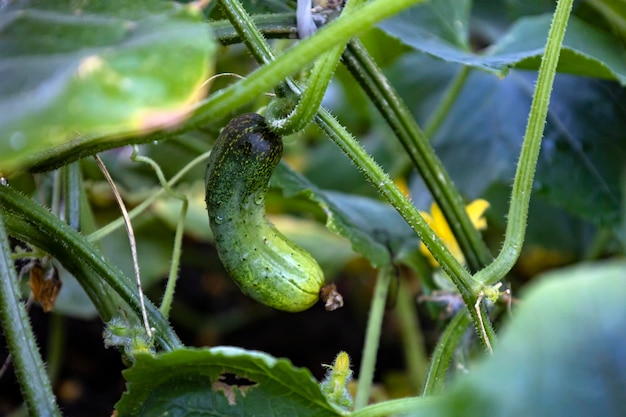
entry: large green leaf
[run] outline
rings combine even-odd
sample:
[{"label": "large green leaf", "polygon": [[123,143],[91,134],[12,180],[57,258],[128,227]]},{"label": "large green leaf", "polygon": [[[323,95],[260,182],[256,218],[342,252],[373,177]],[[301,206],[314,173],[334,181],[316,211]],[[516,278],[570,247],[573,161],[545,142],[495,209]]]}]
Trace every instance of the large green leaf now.
[{"label": "large green leaf", "polygon": [[6,3],[0,19],[0,47],[2,54],[0,65],[0,170],[4,175],[90,144],[90,137],[108,135],[112,141],[129,134],[139,134],[180,123],[186,116],[191,105],[204,95],[203,83],[211,74],[211,58],[216,46],[207,27],[201,20],[201,14],[187,7],[159,0],[122,1],[85,1],[80,3],[68,0],[50,2],[45,0],[27,1],[23,0]]},{"label": "large green leaf", "polygon": [[[469,49],[467,40],[470,27],[467,1],[442,0],[422,4],[412,8],[401,14],[380,24],[381,28],[413,48],[445,61],[459,63],[504,76],[510,68],[537,68],[545,45],[552,14],[520,18],[498,42],[479,54]],[[613,35],[572,16],[569,23],[563,45],[558,71],[575,74],[617,80],[624,86],[626,82],[626,50]]]},{"label": "large green leaf", "polygon": [[440,398],[439,407],[427,415],[465,417],[491,417],[554,416],[585,417],[592,416],[617,417],[626,415],[624,392],[626,381],[626,311],[624,304],[626,297],[626,265],[623,261],[585,265],[564,269],[544,275],[536,286],[523,297],[523,303],[514,312],[514,316],[502,335],[493,355],[471,371],[468,376],[459,380],[449,393]]},{"label": "large green leaf", "polygon": [[467,0],[441,0],[439,1],[426,2],[413,7],[398,15],[382,22],[378,27],[415,49],[429,53],[446,60],[456,62],[469,59],[473,56],[470,50],[468,42],[469,24],[471,1]]},{"label": "large green leaf", "polygon": [[317,382],[307,369],[295,368],[287,359],[277,359],[264,353],[232,347],[219,347],[208,349],[182,349],[154,357],[146,354],[138,355],[132,368],[124,372],[128,389],[116,406],[119,417],[134,416],[156,416],[167,415],[173,417],[227,416],[231,415],[250,416],[291,416],[295,417],[318,416],[338,416],[344,413],[328,402],[322,393]]},{"label": "large green leaf", "polygon": [[[611,82],[560,74],[556,76],[535,182],[535,191],[547,200],[575,214],[601,225],[616,225],[620,216],[620,189],[619,178],[626,161],[626,109],[622,104],[626,98],[626,90]],[[433,139],[435,149],[457,185],[468,196],[475,198],[494,182],[510,182],[513,177],[528,117],[536,76],[533,72],[515,70],[503,80],[481,71],[472,73],[442,126]],[[390,77],[418,118],[423,120],[432,109],[441,91],[436,86],[444,85],[453,75],[455,68],[440,61],[429,59],[418,53],[403,59],[390,73]],[[417,196],[423,194],[418,186],[413,194]],[[434,87],[428,91],[425,85]]]},{"label": "large green leaf", "polygon": [[[626,52],[617,38],[577,18],[572,16],[568,25],[559,62],[558,71],[579,75],[618,80],[622,85],[626,85]],[[505,71],[506,66],[519,68],[534,69],[538,68],[546,41],[552,14],[538,16],[519,19],[505,36],[488,50],[485,59]]]}]

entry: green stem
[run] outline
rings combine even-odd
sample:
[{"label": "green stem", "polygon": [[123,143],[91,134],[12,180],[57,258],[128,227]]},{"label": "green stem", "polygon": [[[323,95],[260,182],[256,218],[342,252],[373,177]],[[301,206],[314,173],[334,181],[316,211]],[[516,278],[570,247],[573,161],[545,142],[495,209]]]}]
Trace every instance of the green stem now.
[{"label": "green stem", "polygon": [[409,413],[413,417],[432,417],[440,414],[436,414],[437,406],[440,402],[436,399],[432,398],[416,397],[410,397],[393,400],[391,400],[375,404],[356,410],[349,417],[382,417]]},{"label": "green stem", "polygon": [[353,409],[357,410],[367,405],[373,380],[374,373],[380,338],[382,324],[390,281],[391,281],[393,268],[390,266],[386,266],[379,269],[377,276],[373,295],[369,311],[369,315],[365,338],[364,349],[358,379],[357,391]]},{"label": "green stem", "polygon": [[474,307],[478,299],[478,291],[474,291],[471,287],[471,277],[469,273],[450,252],[448,248],[432,230],[412,204],[382,169],[349,133],[322,107],[316,117],[316,122],[325,134],[335,142],[386,200],[392,205],[418,235],[456,286],[468,308],[478,336],[486,350],[495,343],[495,334],[490,321],[481,303],[478,313]]},{"label": "green stem", "polygon": [[427,378],[422,393],[423,396],[437,395],[443,392],[446,377],[446,373],[460,339],[461,339],[470,323],[470,318],[467,314],[467,310],[463,309],[457,313],[447,326],[444,332],[441,336],[433,353],[431,360]]},{"label": "green stem", "polygon": [[270,48],[263,35],[258,29],[242,5],[238,0],[218,0],[218,4],[220,5],[222,10],[249,50],[255,58],[261,57],[260,63],[265,64],[270,63],[273,57]]},{"label": "green stem", "polygon": [[55,216],[60,216],[60,205],[62,190],[62,182],[63,176],[61,172],[66,170],[66,166],[52,172],[52,180],[53,184],[52,189],[50,203],[50,210]]},{"label": "green stem", "polygon": [[408,108],[364,47],[358,40],[352,39],[348,45],[343,62],[379,110],[395,133],[445,216],[465,256],[470,269],[475,271],[480,269],[491,262],[492,256],[479,232],[473,225],[466,211],[463,199],[431,146],[427,136],[422,132]]},{"label": "green stem", "polygon": [[416,394],[418,394],[423,384],[427,374],[428,360],[424,346],[424,341],[418,318],[414,295],[411,293],[409,285],[406,279],[401,278],[396,303],[396,313],[400,326],[407,371],[412,390]]},{"label": "green stem", "polygon": [[[296,17],[295,13],[273,13],[271,14],[256,14],[252,17],[256,26],[266,39],[272,39],[297,38]],[[230,45],[242,42],[240,34],[229,20],[210,21],[209,24],[215,37],[224,45]],[[223,8],[226,14],[229,13]]]},{"label": "green stem", "polygon": [[[88,242],[86,238],[41,206],[20,193],[7,186],[1,186],[0,191],[0,213],[5,217],[7,229],[11,235],[54,256],[79,282],[91,299],[103,320],[107,321],[118,314],[142,315],[137,289],[123,273],[106,261],[98,249]],[[155,338],[164,350],[171,350],[181,346],[179,339],[156,307],[148,301],[146,307],[150,323],[156,330]]]},{"label": "green stem", "polygon": [[209,121],[228,115],[233,110],[253,100],[258,96],[272,89],[288,77],[319,57],[322,52],[333,46],[347,42],[353,35],[370,28],[380,21],[392,16],[413,5],[423,0],[396,0],[392,2],[385,0],[373,0],[356,9],[349,15],[331,22],[312,36],[300,42],[273,61],[247,76],[247,78],[233,85],[216,92],[196,107],[195,113],[184,127],[173,133],[178,133],[182,130],[189,130],[205,124]]},{"label": "green stem", "polygon": [[61,416],[48,378],[45,371],[45,366],[39,353],[26,310],[20,298],[20,292],[11,254],[9,240],[4,228],[3,213],[0,218],[0,321],[14,366],[16,375],[30,416]]},{"label": "green stem", "polygon": [[162,171],[158,164],[153,160],[147,157],[138,155],[136,147],[131,158],[134,161],[148,164],[154,170],[161,185],[167,194],[172,197],[181,201],[182,205],[180,214],[177,224],[174,241],[171,265],[165,291],[161,303],[160,310],[164,317],[168,318],[172,302],[179,269],[181,251],[184,228],[184,224],[188,207],[188,200],[183,194],[175,192],[168,184]]},{"label": "green stem", "polygon": [[624,254],[626,251],[626,170],[623,170],[621,177],[622,201],[622,217],[620,226],[616,228],[616,232],[617,238],[621,244],[622,250]]},{"label": "green stem", "polygon": [[[342,53],[345,48],[345,43],[341,43],[333,47],[316,60],[308,79],[306,85],[295,106],[289,114],[283,118],[268,118],[269,122],[270,128],[280,135],[288,135],[300,131],[310,123],[320,107],[326,91],[341,57]],[[343,11],[338,19],[344,19],[348,15],[358,6],[364,1],[362,0],[348,0],[344,7]],[[284,99],[289,103],[289,98]]]},{"label": "green stem", "polygon": [[[279,135],[287,135],[295,133],[305,128],[311,121],[317,112],[320,106],[328,85],[331,80],[344,48],[344,45],[339,45],[324,54],[316,61],[307,81],[307,83],[295,106],[292,110],[286,117],[268,118],[270,128]],[[291,101],[289,97],[280,100]]]},{"label": "green stem", "polygon": [[424,129],[424,133],[427,138],[432,138],[439,128],[449,113],[451,108],[456,101],[461,91],[467,80],[472,68],[468,66],[462,66],[460,70],[455,77],[444,93],[442,98],[436,109],[431,115]]},{"label": "green stem", "polygon": [[552,23],[549,32],[547,42],[540,66],[528,122],[520,155],[512,191],[510,205],[507,220],[505,239],[500,253],[494,262],[474,276],[475,287],[480,289],[487,285],[493,284],[502,279],[511,269],[519,257],[525,237],[526,226],[533,181],[549,106],[550,97],[561,48],[572,6],[573,0],[558,0]]}]

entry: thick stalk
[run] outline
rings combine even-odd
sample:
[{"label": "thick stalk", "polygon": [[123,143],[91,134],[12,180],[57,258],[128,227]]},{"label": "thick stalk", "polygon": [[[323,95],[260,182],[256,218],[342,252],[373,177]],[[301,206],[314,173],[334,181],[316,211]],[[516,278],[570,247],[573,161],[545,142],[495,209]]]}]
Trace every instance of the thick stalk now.
[{"label": "thick stalk", "polygon": [[467,214],[463,199],[431,146],[427,136],[422,132],[408,108],[364,47],[358,40],[352,39],[344,55],[344,64],[356,79],[384,117],[398,138],[420,174],[433,197],[443,212],[464,254],[471,270],[477,271],[491,262],[492,256],[480,234],[473,225]]},{"label": "thick stalk", "polygon": [[[39,352],[24,304],[21,302],[17,276],[12,260],[9,241],[5,231],[2,212],[0,216],[0,322],[9,350],[21,390],[30,416],[61,416],[50,382],[47,376],[44,364]],[[0,186],[1,189],[7,186]]]},{"label": "thick stalk", "polygon": [[75,162],[64,167],[63,171],[65,175],[63,179],[64,190],[65,216],[65,220],[73,229],[78,230],[80,229],[81,221],[81,193],[83,189],[83,181],[80,163],[79,162]]},{"label": "thick stalk", "polygon": [[481,289],[487,285],[491,285],[502,279],[511,269],[519,257],[525,237],[526,226],[533,181],[549,106],[550,97],[561,48],[572,6],[573,0],[558,0],[552,23],[549,32],[544,54],[541,62],[527,126],[517,168],[512,191],[504,243],[500,252],[494,262],[474,276],[474,288]]},{"label": "thick stalk", "polygon": [[325,134],[335,142],[386,200],[393,206],[420,238],[458,289],[468,309],[480,341],[488,351],[495,342],[495,333],[488,317],[481,303],[477,312],[474,307],[478,299],[478,291],[474,291],[471,287],[471,277],[469,273],[451,253],[447,247],[433,231],[416,209],[382,169],[349,133],[322,107],[316,117],[316,122]]},{"label": "thick stalk", "polygon": [[231,86],[212,94],[209,98],[196,107],[194,114],[183,129],[188,130],[204,124],[208,121],[225,116],[234,110],[253,100],[258,96],[270,90],[290,76],[314,60],[330,47],[347,42],[353,35],[370,28],[380,21],[392,16],[413,5],[423,0],[396,0],[392,2],[385,0],[373,0],[356,9],[344,18],[335,20],[320,30],[316,34],[302,41],[267,65],[263,66],[243,80]]},{"label": "thick stalk", "polygon": [[[277,38],[281,39],[288,38],[297,38],[296,17],[295,13],[282,13],[278,14],[267,14],[255,15],[252,17],[256,26],[266,39]],[[239,33],[229,20],[210,21],[209,25],[218,41],[224,45],[228,45],[241,43],[242,39]]]},{"label": "thick stalk", "polygon": [[[298,99],[297,103],[290,113],[284,118],[269,119],[270,128],[274,130],[277,134],[286,135],[295,133],[303,129],[310,123],[320,107],[326,91],[345,47],[345,42],[332,47],[329,51],[324,53],[315,63],[310,73],[305,87]],[[343,11],[338,19],[344,19],[348,14],[364,1],[362,0],[348,0],[345,5]]]},{"label": "thick stalk", "polygon": [[250,17],[239,0],[218,0],[218,4],[220,5],[222,10],[252,55],[262,64],[269,64],[273,58],[272,52],[263,35],[259,30]]}]

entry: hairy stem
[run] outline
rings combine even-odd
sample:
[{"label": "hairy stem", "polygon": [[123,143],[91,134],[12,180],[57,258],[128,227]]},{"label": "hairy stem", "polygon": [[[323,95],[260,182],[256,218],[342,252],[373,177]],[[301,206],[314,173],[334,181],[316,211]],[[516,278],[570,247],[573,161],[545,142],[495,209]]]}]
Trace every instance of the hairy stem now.
[{"label": "hairy stem", "polygon": [[510,205],[507,220],[507,225],[504,243],[498,257],[489,266],[477,273],[474,277],[476,288],[481,288],[487,285],[493,284],[502,279],[511,269],[519,257],[525,237],[526,226],[533,181],[549,106],[550,97],[561,48],[573,2],[573,0],[558,0],[552,23],[549,32],[544,54],[541,62],[527,126],[513,186]]},{"label": "hairy stem", "polygon": [[[324,97],[326,91],[345,47],[345,43],[341,43],[333,47],[316,60],[314,65],[309,75],[306,85],[295,106],[292,110],[286,117],[282,118],[269,119],[270,128],[280,135],[288,135],[300,131],[310,123],[320,106]],[[339,19],[344,19],[364,0],[348,0]]]},{"label": "hairy stem", "polygon": [[[50,382],[46,374],[45,367],[39,352],[24,304],[21,302],[17,276],[12,260],[9,241],[4,226],[3,218],[4,214],[0,212],[0,321],[6,340],[23,396],[30,416],[61,416],[52,389]],[[0,185],[1,189],[7,187]]]},{"label": "hairy stem", "polygon": [[451,253],[441,239],[437,236],[412,204],[398,188],[389,177],[343,126],[338,123],[325,109],[321,108],[316,117],[316,122],[325,134],[335,142],[386,200],[393,206],[420,238],[458,289],[465,303],[468,307],[473,323],[480,341],[487,350],[495,343],[495,332],[481,302],[478,309],[473,308],[477,303],[479,292],[471,288],[471,277],[469,273]]},{"label": "hairy stem", "polygon": [[432,195],[444,214],[462,250],[471,269],[477,271],[491,262],[492,256],[478,231],[473,225],[466,211],[463,199],[431,146],[427,136],[422,132],[404,101],[399,96],[386,77],[362,44],[358,40],[352,39],[344,55],[344,63],[387,121],[416,167]]},{"label": "hairy stem", "polygon": [[351,37],[360,32],[370,28],[375,24],[423,0],[396,0],[392,2],[385,0],[373,0],[356,9],[344,18],[335,20],[320,30],[316,34],[302,41],[267,65],[263,66],[243,80],[234,85],[218,91],[196,107],[195,113],[183,129],[188,130],[204,124],[209,120],[225,116],[233,110],[253,100],[258,96],[270,90],[290,76],[314,60],[330,47],[347,42]]}]

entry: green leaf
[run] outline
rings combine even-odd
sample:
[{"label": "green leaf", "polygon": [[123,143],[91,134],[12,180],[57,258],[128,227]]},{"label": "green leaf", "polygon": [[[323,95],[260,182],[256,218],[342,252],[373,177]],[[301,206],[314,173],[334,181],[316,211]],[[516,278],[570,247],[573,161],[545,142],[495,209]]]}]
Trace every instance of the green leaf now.
[{"label": "green leaf", "polygon": [[211,74],[211,59],[215,49],[215,44],[201,14],[188,7],[157,0],[126,1],[120,0],[102,2],[93,0],[78,3],[68,0],[49,2],[44,0],[28,1],[13,1],[4,7],[0,27],[0,43],[3,53],[0,71],[0,170],[6,175],[56,157],[57,164],[63,154],[96,148],[98,144],[90,142],[90,137],[108,135],[112,141],[180,123],[187,116],[190,106],[204,95],[205,89],[202,84]]},{"label": "green leaf", "polygon": [[575,417],[599,416],[608,417],[626,416],[626,403],[623,396],[626,379],[626,311],[624,307],[626,266],[625,262],[606,262],[594,264],[581,265],[547,274],[526,295],[503,334],[491,357],[487,358],[466,377],[459,380],[449,393],[440,398],[439,411],[429,415],[445,416],[482,417],[562,416]]},{"label": "green leaf", "polygon": [[[572,15],[568,25],[559,62],[558,71],[579,75],[618,80],[622,85],[626,85],[626,52],[617,39],[613,36],[577,18]],[[519,19],[505,36],[495,45],[490,48],[486,57],[490,61],[506,61],[508,66],[527,69],[538,69],[551,20],[552,14],[538,16]]]},{"label": "green leaf", "polygon": [[[425,52],[431,48],[450,48],[450,53],[459,53],[463,50],[469,51],[468,35],[471,4],[471,0],[441,0],[432,2],[426,2],[413,7],[402,13],[377,25],[391,35],[398,38],[407,44]],[[426,40],[426,45],[420,42]],[[422,48],[417,48],[418,43]]]},{"label": "green leaf", "polygon": [[[543,52],[552,15],[551,13],[519,19],[498,42],[480,53],[471,52],[467,44],[469,29],[469,15],[465,13],[467,1],[460,5],[455,0],[446,0],[419,5],[379,25],[383,30],[417,50],[448,62],[458,63],[496,74],[501,77],[507,74],[510,68],[537,69]],[[569,22],[557,71],[620,81],[621,85],[626,85],[626,61],[624,48],[614,36],[573,16]],[[457,7],[456,11],[450,10]]]},{"label": "green leaf", "polygon": [[[558,74],[556,78],[535,180],[535,191],[548,201],[572,213],[601,225],[616,225],[620,217],[620,174],[626,160],[626,109],[622,104],[626,98],[626,90],[613,83],[604,81]],[[526,126],[536,73],[515,70],[503,80],[482,72],[472,73],[445,121],[433,139],[433,145],[457,186],[471,198],[479,197],[494,182],[511,182]],[[424,119],[441,91],[426,89],[423,84],[443,85],[453,75],[454,69],[446,64],[415,54],[405,58],[391,72],[391,79],[396,80],[396,86],[419,119]],[[424,195],[423,188],[415,184],[412,190],[414,196]],[[411,70],[411,77],[405,76]]]},{"label": "green leaf", "polygon": [[218,347],[209,349],[182,349],[154,357],[149,355],[138,355],[132,368],[123,372],[127,383],[127,390],[116,406],[119,417],[168,415],[173,417],[194,416],[238,415],[303,417],[310,416],[337,416],[343,413],[328,402],[322,393],[317,382],[307,369],[295,368],[287,359],[277,359],[265,353],[232,347]]},{"label": "green leaf", "polygon": [[320,206],[327,216],[326,226],[332,231],[350,240],[355,251],[367,258],[374,267],[380,267],[390,263],[390,252],[396,253],[405,244],[414,244],[418,239],[415,233],[401,216],[389,205],[370,198],[328,191],[323,191],[284,164],[280,164],[272,177],[272,185],[281,188],[286,196],[303,195]]}]

